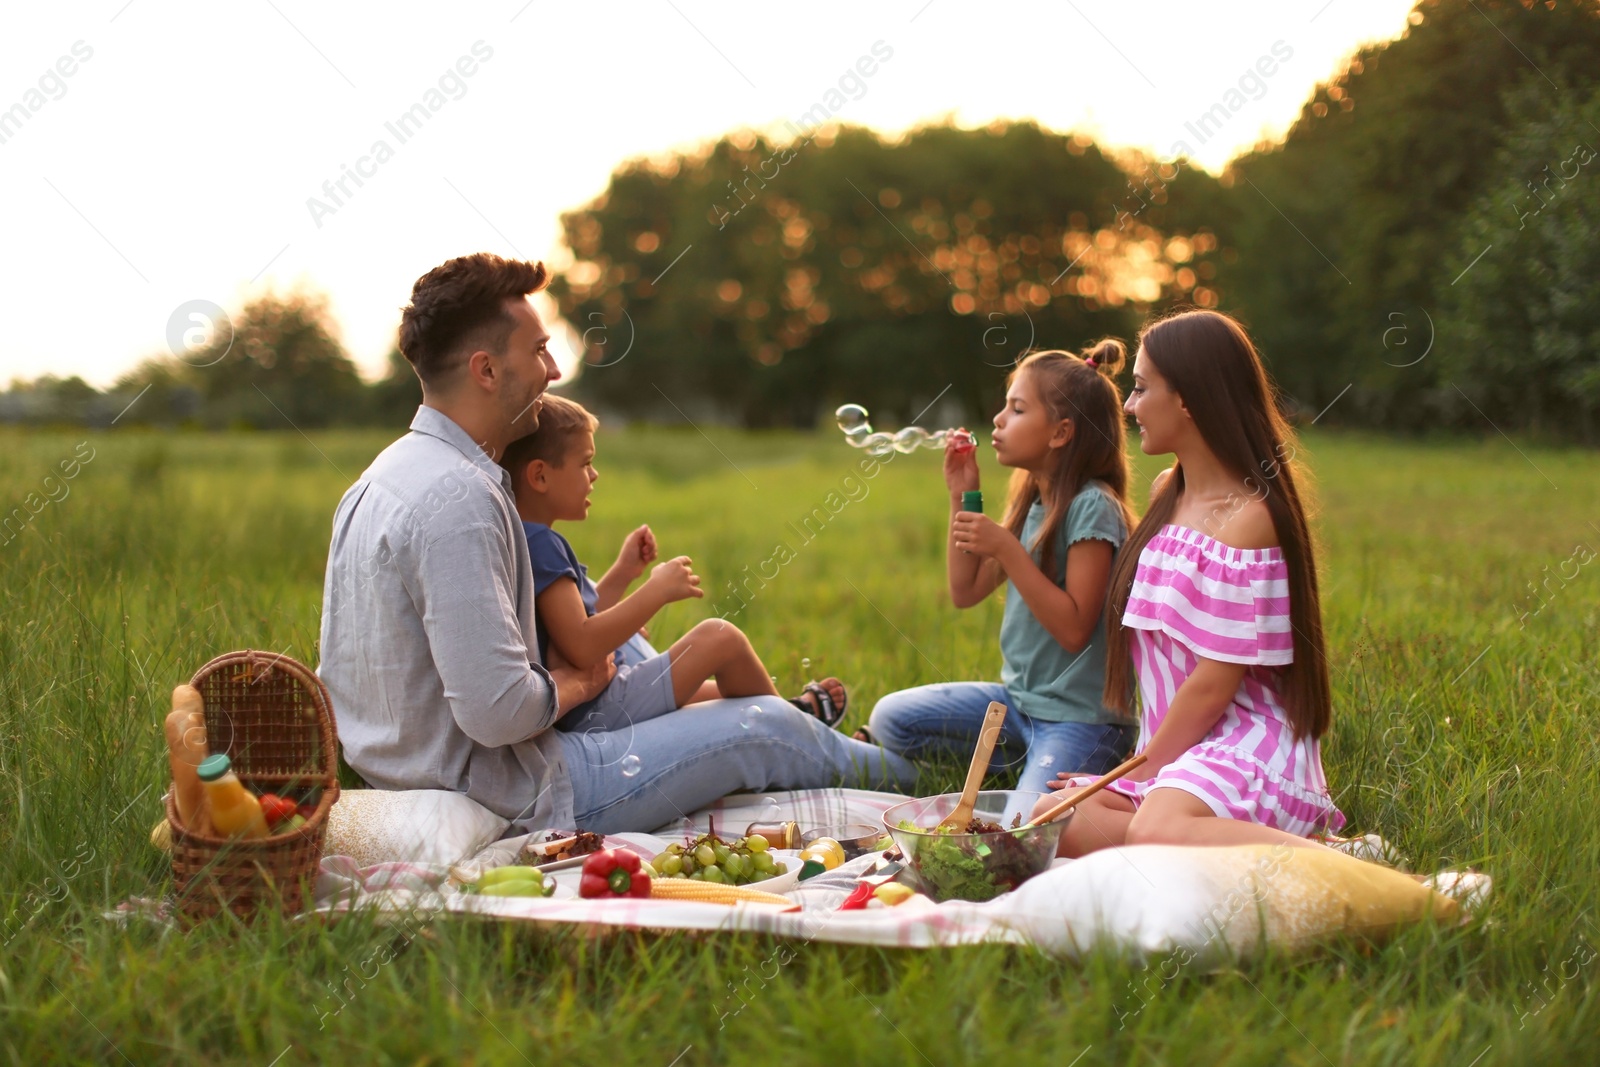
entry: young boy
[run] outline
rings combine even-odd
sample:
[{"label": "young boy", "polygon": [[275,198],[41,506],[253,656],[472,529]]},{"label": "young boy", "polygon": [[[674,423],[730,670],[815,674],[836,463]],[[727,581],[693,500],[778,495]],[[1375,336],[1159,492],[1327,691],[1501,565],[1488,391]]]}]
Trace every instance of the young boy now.
[{"label": "young boy", "polygon": [[[553,645],[568,662],[582,670],[606,655],[616,655],[617,674],[600,696],[562,716],[564,729],[613,729],[624,722],[641,722],[692,703],[726,697],[777,695],[769,674],[742,631],[720,618],[699,622],[663,654],[647,642],[643,627],[665,604],[705,595],[686,555],[656,563],[647,580],[631,594],[623,594],[657,557],[656,539],[646,524],[627,534],[614,564],[596,584],[565,538],[553,529],[554,523],[584,521],[590,505],[590,491],[599,476],[594,467],[596,418],[578,403],[546,393],[537,431],[510,444],[500,462],[511,474],[515,499],[527,535],[535,583],[535,604],[541,656]],[[790,702],[832,727],[843,717],[848,696],[839,680],[832,678],[806,684],[803,694]]]}]

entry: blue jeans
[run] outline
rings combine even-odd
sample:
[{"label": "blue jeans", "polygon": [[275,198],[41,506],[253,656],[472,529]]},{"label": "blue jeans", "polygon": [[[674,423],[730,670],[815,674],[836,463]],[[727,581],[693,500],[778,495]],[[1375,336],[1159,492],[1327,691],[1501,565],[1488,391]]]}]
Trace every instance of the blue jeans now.
[{"label": "blue jeans", "polygon": [[778,696],[759,696],[703,702],[645,719],[632,719],[620,707],[609,721],[587,717],[580,731],[563,732],[560,737],[572,787],[577,828],[600,833],[654,830],[733,792],[845,786],[873,789],[908,790],[916,784],[917,768],[900,756],[842,735]]},{"label": "blue jeans", "polygon": [[925,685],[883,696],[870,715],[869,726],[876,741],[890,751],[914,760],[933,755],[950,755],[964,764],[970,760],[990,701],[1004,702],[1008,711],[988,769],[991,774],[1020,771],[1017,789],[1047,793],[1046,783],[1062,771],[1104,774],[1123,760],[1137,737],[1134,725],[1057,722],[1030,717],[1017,708],[1008,691],[998,683],[962,682]]}]

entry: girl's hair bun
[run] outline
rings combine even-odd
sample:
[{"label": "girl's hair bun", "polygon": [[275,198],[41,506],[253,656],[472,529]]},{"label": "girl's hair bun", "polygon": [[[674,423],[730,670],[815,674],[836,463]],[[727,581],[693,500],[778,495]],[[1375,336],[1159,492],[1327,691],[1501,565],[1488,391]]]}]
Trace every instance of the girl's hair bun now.
[{"label": "girl's hair bun", "polygon": [[1126,360],[1126,347],[1120,340],[1113,338],[1105,338],[1084,351],[1082,355],[1085,361],[1092,361],[1095,369],[1100,373],[1109,377],[1113,377],[1120,372]]}]

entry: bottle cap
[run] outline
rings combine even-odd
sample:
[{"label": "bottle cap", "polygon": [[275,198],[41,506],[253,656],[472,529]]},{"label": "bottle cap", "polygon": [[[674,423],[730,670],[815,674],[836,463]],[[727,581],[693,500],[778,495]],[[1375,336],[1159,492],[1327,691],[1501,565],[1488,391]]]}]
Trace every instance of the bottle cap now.
[{"label": "bottle cap", "polygon": [[228,756],[224,754],[217,754],[208,757],[200,763],[197,769],[197,775],[203,781],[207,782],[216,781],[231,771],[231,762]]},{"label": "bottle cap", "polygon": [[982,513],[983,509],[982,493],[978,490],[972,490],[962,492],[962,511]]}]

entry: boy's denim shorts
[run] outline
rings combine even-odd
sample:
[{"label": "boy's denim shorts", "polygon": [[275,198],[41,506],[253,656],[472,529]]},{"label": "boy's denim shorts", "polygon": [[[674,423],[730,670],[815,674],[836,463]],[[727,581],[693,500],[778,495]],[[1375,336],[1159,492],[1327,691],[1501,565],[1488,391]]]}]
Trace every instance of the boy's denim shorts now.
[{"label": "boy's denim shorts", "polygon": [[676,709],[669,652],[661,652],[638,663],[619,667],[613,679],[599,695],[562,716],[557,725],[558,729],[580,732],[613,731],[646,721]]}]

